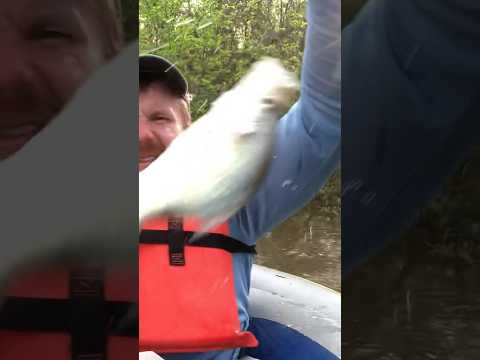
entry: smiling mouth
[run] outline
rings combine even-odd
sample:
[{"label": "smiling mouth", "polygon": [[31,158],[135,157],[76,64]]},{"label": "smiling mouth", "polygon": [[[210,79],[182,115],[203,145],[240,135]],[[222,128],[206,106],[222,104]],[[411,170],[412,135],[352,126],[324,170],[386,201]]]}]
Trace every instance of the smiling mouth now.
[{"label": "smiling mouth", "polygon": [[40,130],[39,126],[33,125],[20,125],[20,126],[0,128],[0,157],[2,160],[5,156],[9,156],[16,152],[20,149],[34,137]]},{"label": "smiling mouth", "polygon": [[15,127],[7,128],[0,128],[0,161],[14,154],[18,151],[25,145],[38,133],[40,128],[38,126],[30,125],[24,125]]},{"label": "smiling mouth", "polygon": [[139,158],[139,165],[140,169],[144,169],[147,167],[159,157],[157,156],[145,156]]},{"label": "smiling mouth", "polygon": [[152,162],[159,156],[148,156],[146,157],[141,157],[139,158],[139,162],[143,163]]},{"label": "smiling mouth", "polygon": [[0,128],[0,138],[8,139],[23,138],[21,137],[31,136],[37,133],[39,129],[40,128],[36,125],[21,125],[23,126],[18,126],[4,129]]}]

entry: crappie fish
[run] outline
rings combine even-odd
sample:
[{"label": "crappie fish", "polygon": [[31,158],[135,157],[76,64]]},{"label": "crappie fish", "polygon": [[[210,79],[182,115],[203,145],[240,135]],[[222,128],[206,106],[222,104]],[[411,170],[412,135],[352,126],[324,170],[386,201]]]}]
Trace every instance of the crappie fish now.
[{"label": "crappie fish", "polygon": [[253,65],[247,75],[232,89],[219,97],[207,114],[200,118],[178,136],[158,159],[139,174],[139,202],[140,218],[144,220],[156,216],[175,216],[194,217],[200,220],[204,231],[228,219],[242,207],[256,190],[267,171],[271,160],[275,137],[275,128],[277,121],[293,102],[298,93],[298,82],[294,75],[286,70],[277,59],[265,58]]}]

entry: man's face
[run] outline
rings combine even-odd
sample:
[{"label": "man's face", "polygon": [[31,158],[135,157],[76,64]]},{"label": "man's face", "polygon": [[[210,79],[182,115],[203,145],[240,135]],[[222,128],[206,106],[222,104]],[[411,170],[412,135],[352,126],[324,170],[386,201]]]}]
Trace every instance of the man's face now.
[{"label": "man's face", "polygon": [[105,60],[105,51],[102,44],[102,35],[105,31],[96,15],[94,0],[16,0],[0,2],[0,51],[2,58],[0,69],[0,160],[8,157],[17,151],[46,125],[62,108],[92,71]]},{"label": "man's face", "polygon": [[158,83],[154,83],[149,86],[141,90],[139,96],[139,171],[141,171],[153,162],[170,144],[176,136],[190,124],[190,118],[188,112],[188,106],[185,100],[181,98],[173,96],[164,86]]}]

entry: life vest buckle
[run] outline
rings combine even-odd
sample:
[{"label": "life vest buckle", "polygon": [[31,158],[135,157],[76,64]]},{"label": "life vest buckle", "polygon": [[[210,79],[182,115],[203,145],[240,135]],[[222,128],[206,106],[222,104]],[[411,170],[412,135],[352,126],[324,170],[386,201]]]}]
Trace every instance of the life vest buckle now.
[{"label": "life vest buckle", "polygon": [[185,266],[186,263],[185,258],[185,234],[183,230],[183,220],[180,218],[176,218],[172,217],[168,219],[168,235],[169,257],[169,262],[171,266]]}]

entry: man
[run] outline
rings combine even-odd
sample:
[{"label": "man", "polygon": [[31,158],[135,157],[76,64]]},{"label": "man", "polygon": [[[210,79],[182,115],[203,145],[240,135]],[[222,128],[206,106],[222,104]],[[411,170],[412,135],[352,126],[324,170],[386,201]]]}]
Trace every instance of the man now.
[{"label": "man", "polygon": [[1,53],[6,55],[0,68],[0,160],[11,156],[44,128],[72,97],[77,90],[94,70],[117,54],[122,45],[122,32],[115,0],[94,1],[60,0],[37,1],[31,0],[6,1],[0,4],[0,39]]},{"label": "man", "polygon": [[[138,236],[137,209],[137,192],[130,189],[137,184],[135,150],[138,146],[137,133],[137,125],[134,121],[118,123],[118,118],[130,115],[134,118],[138,112],[134,106],[115,107],[120,99],[125,99],[122,103],[127,103],[129,98],[137,98],[138,75],[132,74],[118,79],[118,73],[125,74],[138,60],[138,44],[132,44],[113,61],[102,69],[85,84],[74,98],[54,120],[18,151],[7,159],[0,161],[0,177],[2,181],[0,188],[0,210],[5,215],[0,222],[0,238],[9,240],[0,242],[0,296],[3,277],[18,265],[22,267],[27,262],[65,255],[81,256],[108,253],[113,256],[118,249],[123,255],[137,249],[135,240]],[[98,94],[111,94],[112,83],[123,89],[114,96],[102,97]],[[129,160],[126,164],[112,161],[117,155]],[[117,246],[120,242],[126,246]],[[104,146],[107,139],[109,146]],[[136,90],[128,90],[133,86]],[[114,128],[116,136],[112,136]]]},{"label": "man", "polygon": [[[61,168],[80,168],[71,161],[67,166],[65,160],[56,159],[61,154],[66,157],[82,149],[74,149],[72,139],[80,133],[74,121],[76,114],[69,114],[70,119],[62,121],[70,124],[71,132],[60,129],[61,124],[54,128],[43,131],[61,111],[81,86],[94,71],[117,55],[123,46],[123,36],[119,0],[85,1],[75,1],[50,0],[41,3],[30,0],[0,3],[0,44],[3,53],[7,54],[0,68],[0,161],[9,158],[9,162],[0,162],[2,178],[3,203],[10,207],[8,211],[11,216],[3,227],[4,233],[8,234],[7,225],[16,224],[16,213],[14,204],[23,210],[23,214],[18,216],[18,222],[23,217],[29,219],[26,209],[32,208],[36,198],[46,191],[50,201],[55,197],[53,192],[60,190],[57,185],[50,194],[46,184],[28,199],[28,190],[35,190],[34,183],[22,187],[28,169],[34,173],[37,160],[42,158],[43,176],[50,178],[44,182],[53,182],[60,179]],[[18,152],[38,134],[38,140],[33,151],[27,151],[12,160],[12,156]],[[53,149],[60,141],[67,141],[71,146],[69,151],[58,151]],[[49,162],[57,161],[57,170],[49,171]],[[29,204],[21,206],[21,198],[26,198]],[[83,120],[85,130],[89,129],[88,121]],[[46,156],[46,151],[54,151],[55,155]],[[39,174],[32,177],[37,177],[36,185],[40,184]],[[15,240],[11,232],[9,238]],[[94,86],[88,91],[95,91]],[[12,254],[8,260],[13,260]]]},{"label": "man", "polygon": [[[76,1],[50,0],[43,2],[21,0],[0,4],[0,39],[6,56],[0,73],[0,166],[2,209],[0,263],[0,279],[18,268],[8,280],[8,292],[0,294],[9,296],[0,312],[0,359],[29,358],[38,354],[48,359],[65,359],[85,356],[90,358],[99,349],[105,349],[104,318],[81,301],[74,292],[85,285],[74,276],[56,288],[60,275],[68,274],[66,266],[53,267],[62,271],[51,272],[42,267],[29,274],[24,265],[27,260],[56,257],[61,250],[77,257],[76,250],[83,249],[83,260],[87,251],[89,260],[95,258],[102,246],[112,251],[114,241],[121,241],[119,234],[129,238],[133,251],[137,233],[136,224],[136,191],[131,191],[131,183],[135,184],[135,167],[131,168],[132,181],[127,188],[116,179],[129,175],[125,165],[111,164],[106,173],[105,164],[121,154],[121,148],[136,149],[126,143],[124,134],[132,134],[137,125],[118,126],[112,98],[103,99],[102,107],[94,106],[99,93],[106,94],[119,73],[125,73],[125,64],[133,64],[138,52],[137,47],[131,48],[82,89],[73,103],[68,102],[94,71],[118,54],[122,45],[121,23],[116,1]],[[122,356],[136,356],[136,339],[121,347]],[[129,96],[136,97],[136,75],[128,81],[119,83],[133,88]],[[41,281],[19,282],[18,275],[32,275]],[[118,135],[104,146],[114,125]],[[66,311],[74,300],[78,301],[73,312]],[[124,108],[121,115],[134,118],[135,108],[130,115]],[[132,218],[130,228],[119,224]],[[120,359],[111,350],[109,355]],[[91,246],[96,252],[84,250]],[[134,212],[128,213],[129,206]]]},{"label": "man", "polygon": [[[340,2],[336,0],[326,0],[308,2],[308,29],[302,73],[301,98],[280,121],[277,128],[275,154],[269,173],[258,191],[245,207],[227,221],[232,237],[248,245],[254,245],[257,239],[283,221],[313,198],[337,165],[340,157]],[[190,124],[187,83],[178,70],[165,59],[149,56],[140,57],[139,132],[139,171],[145,169],[166,149],[176,136]],[[250,274],[253,258],[248,254],[234,254],[235,286],[241,329],[246,330],[249,324],[247,297],[250,285]],[[179,354],[162,355],[167,359],[187,358],[204,359],[236,359],[239,349],[213,353]],[[291,179],[292,188],[285,188],[285,179]]]}]

